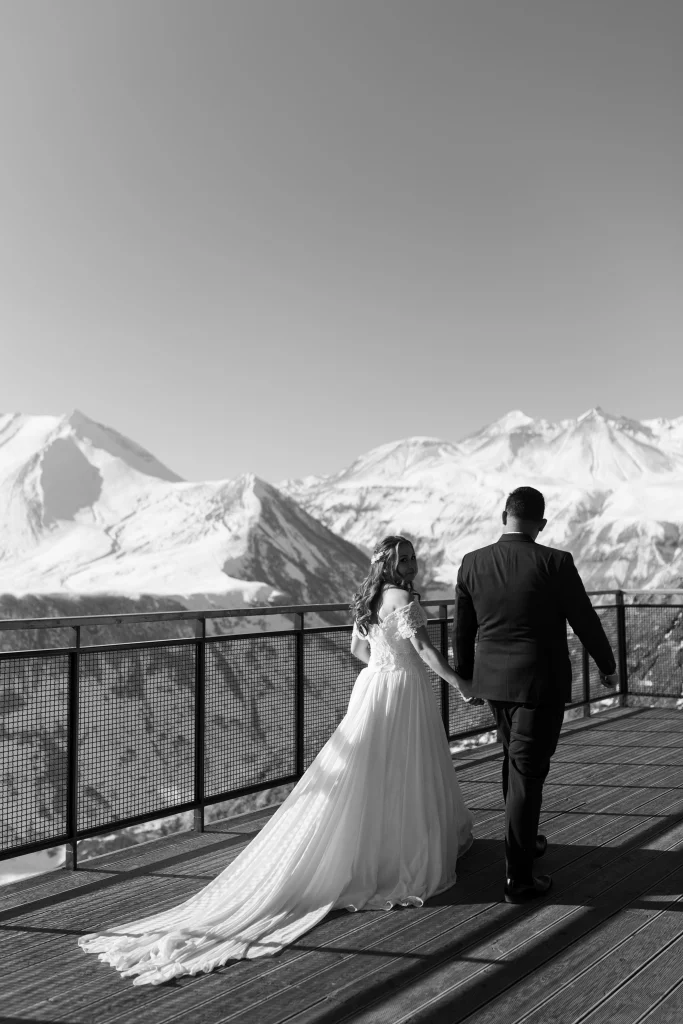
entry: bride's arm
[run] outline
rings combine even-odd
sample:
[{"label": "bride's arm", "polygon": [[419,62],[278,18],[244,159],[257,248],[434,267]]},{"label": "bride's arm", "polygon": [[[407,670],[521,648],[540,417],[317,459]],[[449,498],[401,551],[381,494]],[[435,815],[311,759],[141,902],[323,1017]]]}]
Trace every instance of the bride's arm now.
[{"label": "bride's arm", "polygon": [[426,626],[422,626],[409,638],[411,643],[424,663],[445,681],[459,690],[461,681],[441,652],[434,647],[430,640]]},{"label": "bride's arm", "polygon": [[369,642],[366,637],[361,636],[354,628],[351,641],[351,653],[357,658],[368,665],[370,657],[370,647]]},{"label": "bride's arm", "polygon": [[466,702],[479,705],[484,703],[483,699],[470,696],[471,684],[457,675],[441,652],[432,645],[426,626],[422,627],[410,637],[410,641],[424,663],[433,671],[457,690]]}]

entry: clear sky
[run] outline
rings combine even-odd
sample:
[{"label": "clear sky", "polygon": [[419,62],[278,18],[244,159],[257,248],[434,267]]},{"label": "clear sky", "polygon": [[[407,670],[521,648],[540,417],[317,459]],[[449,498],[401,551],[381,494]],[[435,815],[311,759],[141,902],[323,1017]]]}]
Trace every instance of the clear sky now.
[{"label": "clear sky", "polygon": [[373,446],[417,433],[456,440],[514,408],[550,419],[576,415],[595,405],[638,418],[683,415],[683,2],[676,0],[8,0],[0,2],[0,411],[55,414],[77,409],[128,434],[189,479],[231,477],[250,470],[269,480],[337,470]]}]

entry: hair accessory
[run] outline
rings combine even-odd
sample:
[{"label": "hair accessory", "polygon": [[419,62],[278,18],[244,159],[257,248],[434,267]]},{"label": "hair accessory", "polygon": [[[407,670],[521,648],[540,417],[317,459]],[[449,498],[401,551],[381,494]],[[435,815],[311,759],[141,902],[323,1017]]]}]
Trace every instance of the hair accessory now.
[{"label": "hair accessory", "polygon": [[381,551],[374,553],[371,559],[371,564],[377,563],[383,559],[384,551]]}]

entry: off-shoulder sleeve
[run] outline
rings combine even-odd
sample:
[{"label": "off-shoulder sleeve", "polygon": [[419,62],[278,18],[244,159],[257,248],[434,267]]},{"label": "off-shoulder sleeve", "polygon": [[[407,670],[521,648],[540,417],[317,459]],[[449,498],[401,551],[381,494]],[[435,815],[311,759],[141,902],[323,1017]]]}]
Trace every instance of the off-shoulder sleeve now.
[{"label": "off-shoulder sleeve", "polygon": [[427,620],[425,613],[419,604],[415,601],[399,609],[396,614],[397,631],[402,638],[408,639],[417,633],[420,628],[426,624]]}]

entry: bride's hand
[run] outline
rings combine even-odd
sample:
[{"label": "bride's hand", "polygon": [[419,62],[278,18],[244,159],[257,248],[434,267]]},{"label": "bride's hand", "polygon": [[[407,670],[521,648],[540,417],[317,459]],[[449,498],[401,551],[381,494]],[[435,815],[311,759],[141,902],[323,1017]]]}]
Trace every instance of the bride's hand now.
[{"label": "bride's hand", "polygon": [[480,706],[485,704],[484,699],[471,694],[471,681],[467,681],[458,677],[458,690],[462,699],[467,704],[473,706]]}]

